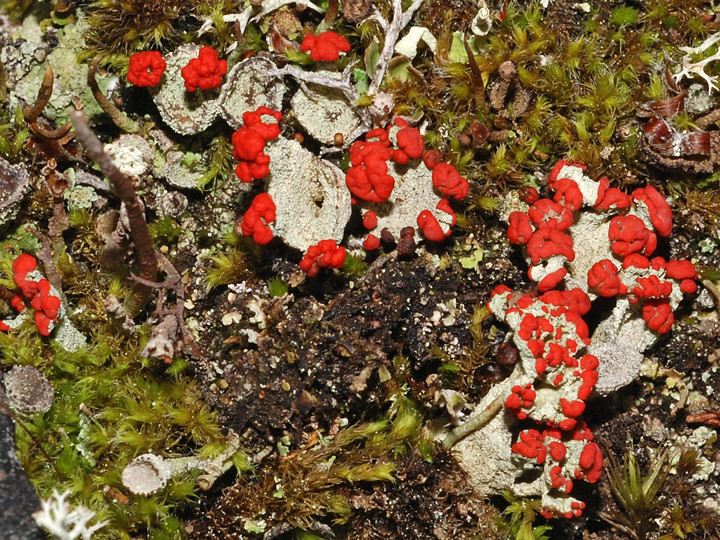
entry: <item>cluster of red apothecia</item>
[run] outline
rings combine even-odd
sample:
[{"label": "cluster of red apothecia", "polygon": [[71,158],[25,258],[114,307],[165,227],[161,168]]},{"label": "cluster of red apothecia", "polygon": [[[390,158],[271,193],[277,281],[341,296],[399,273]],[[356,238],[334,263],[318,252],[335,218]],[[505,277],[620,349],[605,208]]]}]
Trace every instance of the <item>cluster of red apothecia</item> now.
[{"label": "cluster of red apothecia", "polygon": [[[189,92],[194,92],[198,89],[205,90],[219,87],[222,82],[222,77],[227,73],[227,63],[225,59],[220,59],[216,50],[211,47],[204,46],[200,50],[197,58],[191,59],[181,72],[186,88]],[[145,51],[133,54],[130,58],[127,79],[134,85],[140,87],[153,87],[160,83],[163,74],[166,68],[166,63],[159,51]],[[336,61],[339,57],[340,52],[346,53],[350,51],[350,44],[345,38],[332,31],[328,31],[317,35],[310,34],[306,35],[301,44],[301,50],[309,53],[312,58],[317,61]]]},{"label": "cluster of red apothecia", "polygon": [[[595,214],[609,213],[608,237],[611,254],[596,261],[587,272],[587,290],[603,297],[626,295],[629,304],[642,303],[642,316],[650,329],[661,334],[669,331],[674,320],[670,299],[673,292],[693,293],[697,290],[695,266],[688,260],[667,260],[653,254],[657,246],[657,236],[669,237],[672,227],[672,212],[666,199],[652,186],[637,189],[629,195],[616,188],[609,187],[609,180],[605,178],[582,190],[576,180],[584,174],[585,166],[560,160],[548,177],[548,187],[554,194],[552,198],[541,198],[534,188],[524,190],[523,198],[529,210],[510,213],[508,235],[510,242],[524,246],[530,265],[528,276],[537,283],[537,291],[530,294],[515,293],[502,284],[493,291],[489,307],[514,329],[514,342],[528,362],[526,381],[513,386],[505,401],[506,408],[519,420],[533,420],[539,427],[521,430],[511,452],[524,460],[544,466],[550,487],[566,498],[576,479],[597,482],[602,470],[602,454],[590,430],[580,418],[585,409],[585,403],[598,379],[598,358],[586,352],[590,342],[588,328],[583,318],[591,309],[591,298],[580,288],[555,290],[566,281],[567,269],[556,261],[573,262],[576,250],[588,246],[575,246],[572,234],[577,215],[583,206]],[[573,499],[569,510],[559,513],[568,518],[581,515],[584,503]],[[542,513],[548,517],[559,514],[556,508],[545,508]],[[576,445],[573,461],[567,459],[569,445]],[[651,227],[635,214],[647,216]],[[595,201],[585,200],[590,195]]]},{"label": "cluster of red apothecia", "polygon": [[[36,280],[28,278],[28,274],[34,272],[37,266],[37,262],[35,258],[28,254],[23,253],[18,256],[13,263],[13,279],[20,292],[11,299],[11,306],[21,313],[28,305],[35,311],[34,320],[39,333],[44,336],[49,336],[53,324],[57,322],[61,306],[60,298],[52,294],[49,281],[42,277]],[[0,320],[0,331],[7,331],[12,328]]]}]

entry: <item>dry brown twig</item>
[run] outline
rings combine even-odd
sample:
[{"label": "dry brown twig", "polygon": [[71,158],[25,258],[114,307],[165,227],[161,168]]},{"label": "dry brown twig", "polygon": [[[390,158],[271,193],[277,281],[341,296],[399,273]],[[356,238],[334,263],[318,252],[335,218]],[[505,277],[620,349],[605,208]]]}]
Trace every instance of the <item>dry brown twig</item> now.
[{"label": "dry brown twig", "polygon": [[693,415],[689,415],[685,418],[687,423],[702,423],[707,425],[711,425],[720,427],[720,410],[716,409],[711,409],[704,412],[697,414]]},{"label": "dry brown twig", "polygon": [[[149,232],[142,205],[137,195],[131,178],[116,167],[108,154],[104,151],[102,143],[92,131],[81,111],[73,111],[69,114],[75,126],[77,138],[81,141],[87,152],[100,167],[101,171],[111,182],[115,195],[119,197],[126,210],[129,224],[129,235],[135,247],[136,260],[140,268],[139,278],[153,282],[157,279],[158,271],[158,265],[152,239]],[[141,312],[149,300],[152,289],[143,283],[136,282],[131,295],[126,302],[125,308],[128,317],[133,318]]]}]

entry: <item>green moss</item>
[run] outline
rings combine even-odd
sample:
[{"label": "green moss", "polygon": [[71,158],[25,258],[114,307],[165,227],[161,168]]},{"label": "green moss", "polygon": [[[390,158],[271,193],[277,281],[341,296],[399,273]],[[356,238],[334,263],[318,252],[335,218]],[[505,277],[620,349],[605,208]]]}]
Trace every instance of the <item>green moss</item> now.
[{"label": "green moss", "polygon": [[233,26],[225,22],[223,19],[224,14],[237,12],[237,3],[231,0],[217,0],[209,1],[197,2],[197,12],[204,17],[208,18],[212,21],[212,25],[207,35],[217,46],[219,50],[226,50],[229,45],[236,42]]},{"label": "green moss", "polygon": [[183,27],[183,22],[189,17],[200,2],[196,0],[125,0],[121,2],[113,0],[97,0],[90,3],[86,8],[89,19],[89,28],[85,36],[89,49],[97,53],[128,54],[137,51],[160,48],[169,43],[179,43],[181,37],[177,29]]},{"label": "green moss", "polygon": [[655,101],[663,99],[665,95],[664,90],[663,77],[659,74],[655,73],[650,75],[649,84],[646,89],[646,93],[649,100]]},{"label": "green moss", "polygon": [[287,293],[289,289],[287,285],[279,278],[273,278],[268,281],[268,288],[270,297],[277,297],[282,296]]},{"label": "green moss", "polygon": [[659,0],[655,2],[649,2],[645,13],[642,17],[643,21],[650,21],[665,20],[668,15],[670,15],[670,11],[667,4],[664,0]]},{"label": "green moss", "polygon": [[639,11],[633,7],[625,5],[613,9],[610,15],[609,21],[612,25],[621,26],[629,26],[637,24],[639,19]]},{"label": "green moss", "polygon": [[[147,498],[133,497],[122,505],[108,491],[124,493],[119,476],[125,464],[138,455],[150,451],[166,456],[186,455],[197,452],[199,448],[212,455],[224,446],[224,438],[212,412],[201,399],[197,383],[182,373],[169,374],[167,369],[140,358],[144,332],[134,337],[111,336],[100,330],[89,348],[71,354],[22,333],[0,334],[0,346],[5,364],[27,361],[26,354],[31,351],[32,363],[42,368],[53,384],[57,398],[51,410],[42,417],[36,417],[28,424],[29,434],[19,428],[16,434],[19,457],[42,496],[47,497],[54,488],[71,490],[71,498],[97,511],[99,519],[106,519],[111,522],[97,534],[97,538],[130,538],[132,534],[145,530],[152,534],[169,533],[183,538],[181,523],[172,516],[193,497],[197,490],[192,474],[171,482],[166,490]],[[37,447],[38,441],[54,461],[51,465]]]},{"label": "green moss", "polygon": [[346,274],[353,277],[358,277],[364,274],[367,264],[362,257],[356,256],[351,254],[347,254],[345,260],[343,264],[342,271]]},{"label": "green moss", "polygon": [[606,457],[605,468],[612,491],[619,505],[621,511],[614,513],[599,512],[601,517],[622,531],[640,540],[644,540],[655,527],[654,522],[661,510],[661,498],[657,497],[659,492],[668,476],[670,469],[670,456],[667,449],[657,449],[649,466],[647,473],[643,475],[633,449],[629,447],[620,466],[611,451],[605,452]]},{"label": "green moss", "polygon": [[509,503],[507,508],[502,512],[503,522],[502,524],[510,538],[517,540],[547,540],[550,538],[547,533],[551,532],[552,528],[547,525],[534,526],[535,520],[541,509],[540,501],[536,499],[523,498],[518,498],[514,496],[509,492],[503,492],[502,496]]},{"label": "green moss", "polygon": [[210,257],[212,263],[212,267],[208,269],[205,279],[206,287],[208,291],[218,286],[238,282],[249,276],[249,271],[252,267],[252,261],[254,257],[252,251],[257,251],[257,246],[250,240],[246,238],[238,238],[238,244],[244,247],[248,247],[251,251],[239,248],[231,248]]},{"label": "green moss", "polygon": [[[93,537],[100,539],[127,539],[141,535],[183,539],[185,534],[177,514],[190,503],[197,491],[193,473],[177,479],[161,492],[148,498],[127,496],[120,479],[122,468],[137,455],[150,451],[166,457],[197,454],[215,456],[225,447],[225,439],[213,412],[202,400],[198,383],[182,369],[183,363],[168,367],[140,356],[150,332],[148,326],[140,326],[134,334],[119,330],[108,316],[102,300],[112,294],[121,295],[120,281],[107,279],[100,273],[86,271],[78,262],[83,256],[71,259],[63,248],[55,252],[56,268],[65,282],[63,287],[69,299],[75,298],[77,288],[79,314],[74,321],[77,327],[88,335],[92,345],[72,353],[64,350],[53,339],[40,336],[30,320],[11,333],[0,333],[0,364],[5,369],[14,365],[33,365],[42,370],[51,382],[56,398],[50,410],[18,425],[16,436],[18,456],[41,497],[48,497],[54,489],[71,491],[70,502],[92,508],[100,519],[110,523]],[[0,254],[0,283],[12,291],[11,266],[26,233],[22,231],[12,236]],[[75,224],[84,223],[86,216],[78,212]]]},{"label": "green moss", "polygon": [[21,155],[30,136],[30,131],[25,127],[25,123],[20,106],[18,107],[12,116],[8,113],[4,113],[0,119],[0,150],[0,155],[12,163],[16,163]]},{"label": "green moss", "polygon": [[577,103],[591,112],[614,114],[619,110],[629,105],[630,91],[629,86],[613,73],[606,73],[586,85],[587,90],[585,94],[577,99]]},{"label": "green moss", "polygon": [[[507,59],[517,63],[517,82],[532,96],[528,111],[519,114],[513,101],[516,85],[500,111],[478,103],[478,84],[461,55],[447,56],[459,20],[441,3],[423,4],[419,18],[438,10],[439,47],[435,55],[423,51],[412,63],[423,77],[387,81],[383,89],[393,94],[397,113],[427,122],[426,145],[440,151],[473,182],[473,203],[459,210],[459,228],[477,234],[507,189],[529,184],[532,172],[547,171],[558,157],[571,157],[607,173],[612,182],[636,176],[611,174],[633,168],[639,133],[635,113],[637,103],[668,97],[661,67],[679,58],[677,46],[698,44],[708,36],[707,2],[659,0],[622,5],[597,3],[587,15],[575,9],[572,21],[555,21],[535,3],[509,3],[504,21],[495,21],[491,35],[473,40],[478,65],[487,88],[499,81],[498,66]],[[125,296],[121,281],[101,273],[98,259],[104,243],[95,229],[95,216],[86,210],[69,212],[70,229],[64,233],[65,248],[53,244],[55,263],[71,306],[75,307],[74,324],[91,338],[92,346],[71,355],[57,348],[51,339],[41,339],[30,322],[11,334],[0,334],[0,362],[4,367],[16,364],[36,365],[49,375],[58,397],[51,411],[28,422],[30,434],[17,431],[21,458],[43,496],[54,487],[71,489],[74,502],[91,507],[111,523],[98,538],[182,538],[184,534],[179,516],[197,494],[193,473],[175,480],[160,494],[123,501],[122,466],[141,452],[153,451],[162,455],[216,455],[225,443],[212,410],[204,403],[184,359],[167,366],[139,357],[151,328],[144,324],[131,336],[108,314],[103,301],[110,296]],[[353,510],[345,491],[352,482],[393,482],[395,460],[415,446],[425,458],[431,458],[430,443],[421,436],[422,417],[407,396],[418,386],[411,360],[399,355],[379,370],[379,399],[388,404],[385,416],[341,429],[332,440],[311,434],[307,446],[243,477],[228,499],[229,519],[236,520],[237,530],[265,532],[264,518],[306,527],[324,516],[337,523],[348,522]],[[248,26],[239,44],[233,24],[224,23],[222,15],[238,12],[238,1],[95,0],[81,4],[89,17],[87,58],[106,52],[104,63],[118,73],[126,68],[129,54],[147,48],[168,52],[180,42],[193,39],[200,18],[209,17],[213,23],[202,39],[222,50],[237,45],[230,62],[248,52],[267,49],[268,23]],[[469,328],[473,341],[465,358],[450,360],[440,347],[436,350],[444,385],[479,395],[476,372],[488,359],[489,345],[495,337],[486,308],[476,307]],[[206,278],[207,288],[256,277],[262,251],[250,240],[227,232],[220,248],[213,237]],[[215,189],[234,166],[228,129],[216,126],[206,134],[174,141],[188,154],[205,152],[200,189]],[[688,190],[686,179],[677,178],[666,188],[684,208],[716,221],[720,199],[710,178]],[[19,110],[0,110],[0,154],[15,162],[27,156],[29,132]],[[548,530],[534,523],[535,501],[512,500],[505,515],[514,537],[541,538]],[[24,228],[10,237],[0,258],[0,285],[13,289],[9,266],[18,251],[35,252],[40,243]],[[46,227],[54,201],[45,189],[35,189],[28,197],[23,219]],[[366,22],[353,29],[339,18],[336,28],[366,48],[380,32],[377,22]],[[475,121],[483,121],[495,134],[481,145],[461,146],[457,136]],[[177,221],[162,217],[149,224],[156,243],[175,243],[180,230]],[[348,256],[343,270],[347,276],[361,276],[368,268],[361,258]],[[306,31],[316,29],[322,16],[307,10],[298,15]],[[289,287],[277,278],[267,282],[271,297],[284,294]],[[242,450],[232,458],[239,471],[250,471],[251,462]],[[680,129],[693,129],[691,116],[679,115],[673,120]],[[364,51],[353,50],[338,67],[360,60]],[[45,149],[36,144],[35,174],[43,163]],[[389,19],[391,2],[383,0],[374,5]],[[629,126],[630,136],[618,137],[616,126]],[[5,8],[24,9],[30,2],[10,2]],[[455,259],[479,252],[457,248]],[[440,254],[442,266],[454,263],[451,256]],[[675,523],[686,523],[680,512],[672,511]]]},{"label": "green moss", "polygon": [[182,229],[176,220],[168,216],[164,216],[147,225],[151,236],[157,245],[174,243],[180,235],[182,231]]},{"label": "green moss", "polygon": [[684,110],[673,117],[673,123],[676,128],[681,131],[696,131],[698,130],[697,126],[693,123],[692,118]]},{"label": "green moss", "polygon": [[3,3],[3,10],[11,17],[13,21],[20,21],[25,13],[32,7],[36,7],[37,2],[30,0],[8,0]]},{"label": "green moss", "polygon": [[44,367],[45,361],[42,355],[43,347],[43,343],[38,337],[37,332],[33,330],[32,324],[29,320],[17,330],[11,333],[0,333],[0,350],[4,351],[3,357],[1,362],[5,367],[16,365],[28,365],[38,367]]},{"label": "green moss", "polygon": [[687,30],[692,34],[699,36],[705,34],[707,30],[703,21],[699,18],[693,17],[687,21]]},{"label": "green moss", "polygon": [[233,152],[233,147],[229,138],[224,134],[219,134],[211,140],[209,145],[210,153],[210,161],[207,168],[207,172],[202,175],[198,181],[198,189],[203,190],[209,187],[216,187],[221,181],[229,176],[232,168],[233,162],[232,158]]},{"label": "green moss", "polygon": [[256,474],[245,478],[227,491],[222,503],[222,513],[217,515],[216,523],[232,529],[247,528],[267,518],[301,528],[322,517],[328,517],[336,524],[347,523],[352,514],[352,509],[341,488],[345,485],[361,482],[394,482],[395,459],[406,454],[410,448],[429,448],[421,433],[422,418],[417,409],[410,401],[400,396],[385,418],[344,428],[331,441],[313,437],[304,448],[274,462],[272,466],[258,470]]},{"label": "green moss", "polygon": [[494,178],[499,178],[501,177],[511,170],[512,165],[511,160],[507,159],[508,155],[507,146],[501,144],[492,154],[485,168],[487,173]]}]

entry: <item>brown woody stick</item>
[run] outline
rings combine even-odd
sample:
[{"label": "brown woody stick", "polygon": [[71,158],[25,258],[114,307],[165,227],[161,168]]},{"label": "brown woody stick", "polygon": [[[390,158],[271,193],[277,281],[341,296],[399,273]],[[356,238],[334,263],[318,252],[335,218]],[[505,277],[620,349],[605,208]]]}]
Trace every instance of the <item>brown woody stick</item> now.
[{"label": "brown woody stick", "polygon": [[[76,136],[82,143],[86,151],[99,166],[103,174],[110,180],[114,192],[120,199],[126,208],[130,229],[130,236],[135,248],[136,258],[140,268],[139,277],[151,281],[157,281],[158,265],[152,241],[144,215],[144,212],[130,177],[123,173],[115,166],[110,157],[104,150],[102,143],[90,128],[82,112],[73,110],[70,115],[75,126]],[[143,283],[136,282],[125,306],[128,317],[133,318],[140,313],[150,298],[152,289]]]}]

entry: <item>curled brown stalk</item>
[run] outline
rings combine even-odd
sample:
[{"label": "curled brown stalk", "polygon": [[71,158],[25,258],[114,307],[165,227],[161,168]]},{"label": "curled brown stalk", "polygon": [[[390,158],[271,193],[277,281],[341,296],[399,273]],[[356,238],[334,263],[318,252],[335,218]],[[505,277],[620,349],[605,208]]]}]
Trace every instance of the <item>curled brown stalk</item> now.
[{"label": "curled brown stalk", "polygon": [[39,117],[44,110],[52,96],[53,89],[54,75],[52,68],[48,65],[43,79],[40,86],[36,100],[33,106],[25,105],[22,110],[25,119],[28,123],[32,132],[46,139],[56,140],[62,138],[68,134],[72,126],[71,121],[58,128],[52,128],[38,121]]},{"label": "curled brown stalk", "polygon": [[104,56],[100,56],[92,62],[88,70],[87,79],[87,83],[91,90],[95,99],[101,108],[111,119],[116,126],[127,133],[137,133],[140,129],[140,125],[135,121],[129,118],[124,112],[119,110],[115,104],[100,90],[95,75],[98,67]]},{"label": "curled brown stalk", "polygon": [[[138,197],[130,177],[122,172],[115,166],[110,157],[104,150],[102,143],[92,131],[81,111],[72,111],[70,115],[75,127],[77,137],[82,143],[86,151],[99,166],[103,174],[109,179],[115,193],[124,205],[128,217],[130,237],[135,247],[136,259],[140,268],[139,277],[149,281],[156,281],[158,273],[158,264],[155,252],[141,203]],[[125,309],[128,317],[133,318],[139,314],[148,302],[152,291],[151,287],[137,281],[133,287],[132,293],[126,302]]]},{"label": "curled brown stalk", "polygon": [[23,114],[26,120],[31,123],[37,119],[43,111],[52,96],[52,92],[54,79],[54,74],[50,66],[48,65],[43,79],[34,105],[33,106],[25,105],[23,108]]},{"label": "curled brown stalk", "polygon": [[72,127],[72,122],[68,122],[55,129],[49,127],[37,121],[30,122],[30,128],[32,132],[46,139],[53,140],[59,140],[64,138],[70,131]]}]

